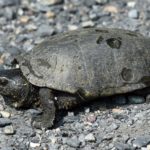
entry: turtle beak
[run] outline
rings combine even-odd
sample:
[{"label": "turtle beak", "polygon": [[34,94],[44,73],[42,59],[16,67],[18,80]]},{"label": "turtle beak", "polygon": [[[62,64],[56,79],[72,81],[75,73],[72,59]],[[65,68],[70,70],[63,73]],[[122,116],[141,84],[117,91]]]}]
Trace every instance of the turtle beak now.
[{"label": "turtle beak", "polygon": [[0,70],[0,94],[3,96],[8,96],[10,93],[8,89],[10,81],[8,74],[9,74],[9,70],[1,69]]},{"label": "turtle beak", "polygon": [[5,70],[6,69],[1,69],[0,72],[0,94],[7,96],[12,94],[11,93],[15,91],[15,78],[17,73],[18,73],[15,69],[11,69]]}]

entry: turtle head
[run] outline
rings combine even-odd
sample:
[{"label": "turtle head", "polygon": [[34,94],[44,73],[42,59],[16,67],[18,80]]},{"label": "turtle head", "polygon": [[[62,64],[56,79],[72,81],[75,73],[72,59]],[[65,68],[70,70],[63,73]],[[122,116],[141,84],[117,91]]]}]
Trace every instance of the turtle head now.
[{"label": "turtle head", "polygon": [[12,69],[8,70],[0,70],[0,93],[4,98],[6,103],[16,108],[21,108],[24,103],[28,95],[30,89],[30,85],[29,83],[22,74],[23,73],[19,70],[21,69]]}]

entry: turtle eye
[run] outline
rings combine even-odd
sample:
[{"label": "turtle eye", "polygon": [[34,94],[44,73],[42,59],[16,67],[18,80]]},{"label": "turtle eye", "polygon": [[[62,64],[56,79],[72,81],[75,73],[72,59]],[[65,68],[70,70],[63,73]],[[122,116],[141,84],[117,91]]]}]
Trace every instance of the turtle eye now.
[{"label": "turtle eye", "polygon": [[3,86],[7,84],[8,83],[8,79],[5,77],[0,77],[0,85],[4,85]]}]

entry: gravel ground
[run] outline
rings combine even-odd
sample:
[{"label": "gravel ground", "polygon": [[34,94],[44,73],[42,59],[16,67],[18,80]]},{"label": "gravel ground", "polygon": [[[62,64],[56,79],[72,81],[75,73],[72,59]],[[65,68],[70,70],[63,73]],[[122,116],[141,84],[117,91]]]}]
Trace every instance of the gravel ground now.
[{"label": "gravel ground", "polygon": [[[150,104],[142,102],[150,101],[150,95],[145,98],[140,96],[136,97],[130,96],[128,105],[124,100],[126,96],[113,97],[113,104],[110,99],[94,102],[66,112],[60,113],[55,127],[51,130],[39,130],[31,127],[31,115],[37,112],[33,109],[23,110],[16,110],[6,105],[2,97],[0,97],[0,150],[81,150],[140,150],[150,150]],[[58,33],[83,27],[89,27],[93,26],[102,27],[114,27],[127,29],[139,32],[146,36],[150,36],[150,1],[148,0],[96,0],[16,0],[0,0],[0,68],[13,68],[13,58],[17,55],[23,52],[29,51],[37,44],[41,42],[47,37]],[[132,104],[134,103],[144,103],[142,104]]]}]

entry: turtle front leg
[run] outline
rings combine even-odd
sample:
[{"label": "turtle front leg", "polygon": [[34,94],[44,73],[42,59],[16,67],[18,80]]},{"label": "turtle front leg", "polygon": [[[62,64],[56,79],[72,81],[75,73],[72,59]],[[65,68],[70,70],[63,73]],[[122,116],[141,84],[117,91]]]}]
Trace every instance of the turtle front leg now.
[{"label": "turtle front leg", "polygon": [[47,88],[42,88],[39,90],[39,94],[40,102],[42,110],[42,114],[35,116],[33,119],[32,125],[36,128],[50,128],[54,125],[53,124],[55,117],[55,112],[56,110],[54,102],[54,98],[53,94],[51,90]]}]

